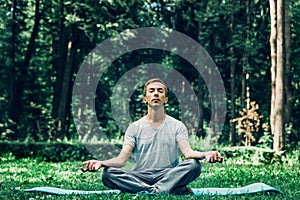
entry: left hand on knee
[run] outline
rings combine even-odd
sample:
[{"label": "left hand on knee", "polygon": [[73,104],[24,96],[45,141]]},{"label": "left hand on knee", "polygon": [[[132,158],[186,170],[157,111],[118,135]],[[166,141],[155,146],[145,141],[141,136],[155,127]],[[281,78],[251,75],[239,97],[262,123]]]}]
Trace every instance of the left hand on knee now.
[{"label": "left hand on knee", "polygon": [[223,162],[223,158],[220,154],[219,152],[215,151],[208,151],[210,152],[206,152],[205,157],[207,161],[211,163],[215,163],[217,162],[221,163]]}]

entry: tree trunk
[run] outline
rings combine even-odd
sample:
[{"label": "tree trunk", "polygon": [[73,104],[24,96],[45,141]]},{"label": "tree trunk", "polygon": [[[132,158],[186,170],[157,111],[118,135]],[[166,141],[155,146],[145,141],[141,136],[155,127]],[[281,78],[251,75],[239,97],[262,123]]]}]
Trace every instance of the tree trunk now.
[{"label": "tree trunk", "polygon": [[276,26],[277,28],[276,21],[276,1],[274,0],[269,0],[270,6],[270,15],[271,23],[270,42],[271,62],[271,101],[270,118],[270,122],[272,135],[276,134],[275,133],[275,99],[276,95],[275,91],[276,81],[276,45],[277,31]]},{"label": "tree trunk", "polygon": [[61,109],[60,107],[61,114],[60,118],[64,119],[64,124],[62,124],[63,131],[60,135],[59,134],[60,138],[64,136],[68,136],[68,129],[70,124],[71,108],[71,102],[72,88],[71,86],[73,81],[72,78],[74,72],[74,68],[76,60],[78,47],[79,42],[77,41],[78,37],[78,31],[76,26],[72,27],[74,28],[72,32],[73,33],[72,40],[70,43],[70,46],[66,68],[64,75],[64,76],[61,99]]},{"label": "tree trunk", "polygon": [[13,0],[12,20],[12,28],[11,47],[11,53],[10,51],[11,62],[12,68],[11,66],[9,77],[10,77],[9,88],[9,92],[8,109],[4,115],[6,117],[13,117],[10,115],[12,115],[9,110],[13,107],[13,99],[14,89],[16,69],[15,69],[17,65],[16,64],[16,38],[18,34],[16,26],[17,26],[17,0]]},{"label": "tree trunk", "polygon": [[[203,107],[203,100],[204,96],[203,85],[204,84],[202,79],[200,76],[198,79],[198,95],[197,95],[199,103],[199,121],[198,128],[196,132],[196,135],[199,137],[203,137],[203,139],[205,135],[203,125],[204,120]],[[200,44],[201,39],[202,27],[202,20],[203,19],[199,20],[197,24],[198,32],[198,41]]]},{"label": "tree trunk", "polygon": [[[231,40],[230,55],[231,58],[230,63],[230,82],[231,106],[231,119],[235,119],[236,118],[236,114],[235,112],[236,108],[235,103],[235,69],[236,63],[235,59],[233,42],[234,26],[234,11],[235,1],[233,0],[231,2],[232,10],[230,22],[230,36]],[[231,122],[230,127],[230,144],[231,146],[235,146],[236,144],[236,131],[234,122]]]},{"label": "tree trunk", "polygon": [[277,38],[276,42],[277,52],[277,57],[276,78],[276,82],[275,91],[276,95],[275,102],[275,113],[274,111],[275,116],[274,137],[273,149],[278,153],[284,148],[284,125],[283,121],[284,105],[284,66],[285,58],[284,53],[285,55],[284,34],[284,1],[282,0],[278,0],[277,3]]},{"label": "tree trunk", "polygon": [[54,91],[53,106],[52,110],[53,116],[56,122],[56,130],[54,134],[51,139],[59,141],[65,136],[66,128],[66,106],[69,83],[68,75],[70,71],[69,66],[67,63],[68,59],[68,45],[72,43],[69,40],[69,28],[65,26],[65,18],[64,14],[65,8],[64,2],[65,1],[61,0],[59,7],[60,11],[58,26],[58,37],[57,46],[56,50],[57,58],[54,62],[54,66],[56,73],[56,79]]},{"label": "tree trunk", "polygon": [[284,82],[285,100],[286,104],[284,112],[284,120],[285,124],[289,123],[291,121],[292,101],[291,77],[291,58],[290,60],[291,54],[291,36],[290,23],[289,10],[289,6],[290,0],[285,0],[285,11],[284,9],[285,17],[284,15],[285,23],[284,21],[285,28],[284,26],[285,34],[285,71]]},{"label": "tree trunk", "polygon": [[26,81],[26,79],[31,58],[34,53],[35,49],[35,39],[37,38],[40,22],[41,17],[40,8],[40,1],[36,0],[35,7],[35,15],[34,24],[29,43],[28,42],[27,50],[26,52],[24,61],[21,63],[20,68],[20,73],[16,74],[16,78],[13,83],[13,88],[10,97],[9,117],[14,121],[17,122],[20,120],[20,113],[22,113],[23,107],[23,103],[22,98]]},{"label": "tree trunk", "polygon": [[11,52],[12,66],[16,66],[14,65],[15,63],[15,58],[16,44],[17,28],[16,30],[17,22],[17,0],[13,0],[13,4],[12,17],[12,38],[10,39],[12,39],[11,43],[12,41]]},{"label": "tree trunk", "polygon": [[[249,109],[249,105],[245,102],[248,101],[247,95],[249,92],[247,89],[247,83],[249,76],[248,72],[249,62],[249,57],[250,31],[252,30],[251,27],[251,15],[250,10],[251,4],[251,0],[247,0],[245,3],[246,9],[245,11],[246,15],[246,34],[245,32],[246,39],[244,45],[244,49],[243,62],[242,71],[241,90],[241,107],[242,109],[246,108]],[[238,139],[238,141],[242,141],[243,139],[241,135]]]},{"label": "tree trunk", "polygon": [[198,126],[197,133],[196,133],[198,137],[204,137],[205,135],[203,127],[204,114],[203,113],[203,84],[204,84],[201,77],[199,77],[198,84],[198,93],[197,98],[198,96],[199,112],[199,122]]}]

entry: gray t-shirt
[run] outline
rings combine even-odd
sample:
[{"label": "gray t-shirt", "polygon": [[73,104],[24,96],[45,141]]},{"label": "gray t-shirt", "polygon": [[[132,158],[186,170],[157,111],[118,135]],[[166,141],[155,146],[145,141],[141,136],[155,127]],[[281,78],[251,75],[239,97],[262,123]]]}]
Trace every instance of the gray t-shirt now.
[{"label": "gray t-shirt", "polygon": [[128,128],[125,134],[124,144],[131,145],[134,149],[134,157],[136,161],[136,164],[133,170],[140,170],[160,168],[170,168],[174,167],[179,164],[178,158],[179,154],[177,141],[182,140],[188,140],[188,134],[187,129],[183,123],[176,119],[172,117],[167,115],[164,121],[158,128],[154,128],[150,125],[145,116],[138,120],[132,123]]}]

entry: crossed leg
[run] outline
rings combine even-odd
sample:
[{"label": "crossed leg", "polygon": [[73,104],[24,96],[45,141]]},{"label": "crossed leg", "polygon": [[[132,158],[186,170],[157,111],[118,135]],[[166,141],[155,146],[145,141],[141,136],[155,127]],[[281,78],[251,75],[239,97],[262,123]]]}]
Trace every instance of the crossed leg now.
[{"label": "crossed leg", "polygon": [[105,168],[102,175],[102,181],[105,186],[112,189],[118,189],[124,192],[135,193],[139,192],[154,193],[168,193],[178,189],[179,188],[184,187],[194,180],[200,175],[201,171],[201,165],[198,160],[193,159],[189,159],[180,163],[180,164],[173,168],[158,169],[138,171],[129,171],[116,168]]}]

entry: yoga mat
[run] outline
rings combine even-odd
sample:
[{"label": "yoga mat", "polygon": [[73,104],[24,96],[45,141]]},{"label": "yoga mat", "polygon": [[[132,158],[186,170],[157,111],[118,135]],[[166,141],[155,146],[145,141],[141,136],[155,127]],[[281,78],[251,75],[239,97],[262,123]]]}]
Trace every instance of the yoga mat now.
[{"label": "yoga mat", "polygon": [[255,183],[243,187],[237,188],[192,188],[193,191],[195,196],[212,196],[229,195],[233,195],[252,194],[262,192],[271,192],[284,195],[285,194],[281,191],[263,183]]},{"label": "yoga mat", "polygon": [[117,194],[121,193],[120,190],[106,190],[94,191],[76,190],[63,189],[54,187],[33,187],[35,188],[27,189],[26,188],[25,192],[40,192],[53,194],[60,195],[78,194],[82,195],[93,194]]},{"label": "yoga mat", "polygon": [[[208,196],[233,195],[252,194],[262,192],[271,192],[284,195],[285,194],[281,191],[277,189],[263,183],[253,183],[255,184],[251,184],[244,187],[236,188],[192,188],[193,191],[195,196]],[[118,190],[107,190],[95,191],[73,190],[64,189],[53,187],[34,187],[36,188],[26,189],[25,192],[41,192],[59,195],[78,194],[82,195],[93,194],[117,194],[122,193]]]}]

